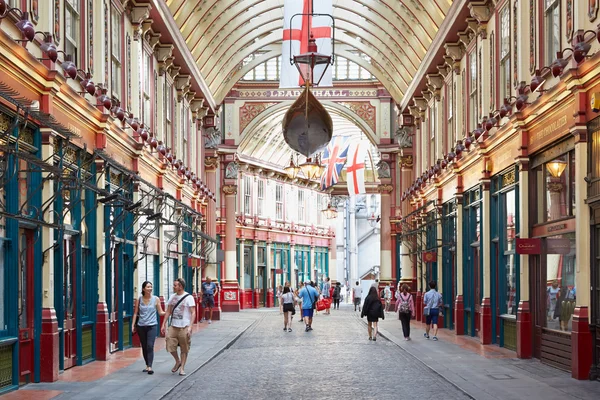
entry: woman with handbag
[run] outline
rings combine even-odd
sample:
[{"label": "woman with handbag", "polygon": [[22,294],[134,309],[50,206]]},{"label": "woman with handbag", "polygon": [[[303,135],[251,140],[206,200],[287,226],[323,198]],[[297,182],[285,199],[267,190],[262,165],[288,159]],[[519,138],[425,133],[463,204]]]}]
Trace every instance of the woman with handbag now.
[{"label": "woman with handbag", "polygon": [[284,286],[281,297],[281,301],[283,305],[284,319],[284,329],[283,327],[284,332],[292,332],[292,317],[295,313],[295,309],[294,305],[295,297],[293,293],[288,286]]},{"label": "woman with handbag", "polygon": [[160,301],[157,296],[152,296],[153,286],[151,282],[145,281],[142,285],[142,296],[139,297],[134,307],[134,313],[132,327],[132,333],[138,333],[140,340],[143,357],[147,367],[141,372],[146,372],[149,374],[154,374],[152,368],[154,356],[154,345],[158,330],[158,316],[164,316],[166,312],[162,309]]},{"label": "woman with handbag", "polygon": [[367,316],[368,326],[369,340],[376,341],[378,330],[378,322],[379,318],[385,319],[384,310],[381,301],[379,297],[377,288],[372,286],[369,291],[362,308],[361,317]]}]

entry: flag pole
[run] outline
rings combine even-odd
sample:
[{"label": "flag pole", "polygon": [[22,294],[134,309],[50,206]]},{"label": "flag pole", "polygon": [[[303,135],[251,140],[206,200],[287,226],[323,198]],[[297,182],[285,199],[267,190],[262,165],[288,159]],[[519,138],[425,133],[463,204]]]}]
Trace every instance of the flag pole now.
[{"label": "flag pole", "polygon": [[373,173],[373,183],[376,183],[375,174],[374,164],[373,161],[371,153],[369,149],[367,149],[368,154],[371,166]]}]

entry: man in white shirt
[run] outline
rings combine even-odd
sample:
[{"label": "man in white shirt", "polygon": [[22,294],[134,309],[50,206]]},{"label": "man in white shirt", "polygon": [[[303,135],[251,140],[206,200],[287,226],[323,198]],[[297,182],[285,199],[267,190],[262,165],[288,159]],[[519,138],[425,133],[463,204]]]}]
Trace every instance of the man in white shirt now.
[{"label": "man in white shirt", "polygon": [[362,288],[359,281],[356,281],[356,285],[353,289],[353,291],[354,311],[357,311],[357,306],[359,313],[361,310]]},{"label": "man in white shirt", "polygon": [[[170,297],[167,303],[167,310],[161,332],[164,336],[169,318],[171,316],[171,325],[166,336],[166,349],[173,357],[175,361],[175,365],[171,371],[173,374],[179,370],[179,375],[186,375],[184,369],[191,344],[192,324],[196,317],[196,306],[193,298],[189,293],[185,292],[185,281],[181,278],[177,278],[173,284],[173,293]],[[181,347],[181,357],[178,356],[177,346]]]}]

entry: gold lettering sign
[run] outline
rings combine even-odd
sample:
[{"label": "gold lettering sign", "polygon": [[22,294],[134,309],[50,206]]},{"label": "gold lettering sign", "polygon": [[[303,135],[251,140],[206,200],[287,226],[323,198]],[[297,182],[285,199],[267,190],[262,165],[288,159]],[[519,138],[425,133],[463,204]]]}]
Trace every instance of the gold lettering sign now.
[{"label": "gold lettering sign", "polygon": [[547,121],[543,121],[530,131],[528,147],[529,147],[529,152],[532,152],[567,134],[568,134],[568,129],[573,120],[573,108],[571,104],[559,112],[559,114],[553,117],[549,117]]},{"label": "gold lettering sign", "polygon": [[547,232],[552,232],[559,231],[565,229],[566,229],[567,225],[565,224],[558,224],[550,226],[547,228]]}]

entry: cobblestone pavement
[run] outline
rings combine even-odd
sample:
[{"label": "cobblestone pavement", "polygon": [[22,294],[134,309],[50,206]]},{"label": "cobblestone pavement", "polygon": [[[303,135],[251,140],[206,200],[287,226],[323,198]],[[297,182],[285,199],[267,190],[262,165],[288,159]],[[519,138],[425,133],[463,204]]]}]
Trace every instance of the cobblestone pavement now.
[{"label": "cobblestone pavement", "polygon": [[179,384],[166,398],[171,399],[189,398],[218,399],[281,399],[285,398],[314,399],[365,399],[434,398],[441,396],[445,400],[470,398],[458,389],[395,344],[381,337],[375,342],[368,341],[366,326],[348,307],[333,311],[331,315],[320,314],[315,317],[312,332],[304,332],[304,325],[298,322],[298,313],[293,323],[293,332],[284,332],[282,316],[276,311],[266,313],[265,317],[249,329],[228,349]]}]

